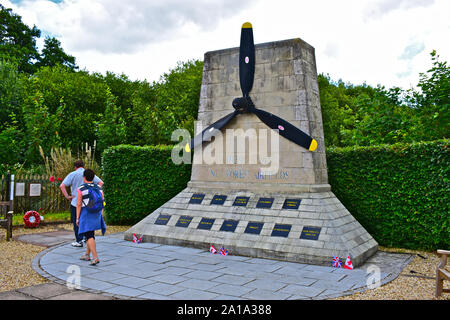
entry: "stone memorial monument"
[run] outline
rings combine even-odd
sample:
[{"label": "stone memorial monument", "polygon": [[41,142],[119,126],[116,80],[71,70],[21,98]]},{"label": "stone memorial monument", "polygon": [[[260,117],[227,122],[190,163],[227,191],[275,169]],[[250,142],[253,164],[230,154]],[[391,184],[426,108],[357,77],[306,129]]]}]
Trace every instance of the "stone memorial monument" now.
[{"label": "stone memorial monument", "polygon": [[[377,251],[378,244],[331,192],[328,177],[314,48],[299,38],[295,39],[253,45],[253,36],[251,32],[251,51],[243,53],[245,45],[244,32],[251,31],[251,24],[245,23],[242,30],[241,47],[215,51],[205,53],[198,119],[205,129],[185,148],[185,152],[194,152],[191,180],[183,191],[125,232],[124,239],[131,240],[134,234],[143,237],[143,241],[209,249],[210,245],[226,248],[230,254],[266,258],[321,265],[331,265],[333,256],[350,257],[354,266],[358,266]],[[294,140],[301,135],[301,141]]]}]

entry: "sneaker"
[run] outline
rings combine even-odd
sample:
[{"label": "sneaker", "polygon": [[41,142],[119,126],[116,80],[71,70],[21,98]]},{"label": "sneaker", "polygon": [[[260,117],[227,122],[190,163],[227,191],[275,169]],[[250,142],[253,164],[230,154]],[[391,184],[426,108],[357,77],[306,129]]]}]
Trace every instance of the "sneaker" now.
[{"label": "sneaker", "polygon": [[80,242],[76,242],[76,241],[71,244],[73,247],[83,247],[83,244]]}]

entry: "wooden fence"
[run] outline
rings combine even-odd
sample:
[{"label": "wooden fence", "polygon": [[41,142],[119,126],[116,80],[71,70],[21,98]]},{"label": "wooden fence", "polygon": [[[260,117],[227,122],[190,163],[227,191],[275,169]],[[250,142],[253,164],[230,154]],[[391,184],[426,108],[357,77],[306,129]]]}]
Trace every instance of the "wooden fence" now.
[{"label": "wooden fence", "polygon": [[15,184],[13,191],[14,195],[13,204],[14,214],[22,215],[29,210],[33,210],[37,211],[41,214],[52,212],[59,212],[68,211],[70,207],[70,202],[64,198],[60,190],[59,186],[61,182],[56,180],[51,182],[49,177],[42,175],[14,175],[14,180],[12,181],[8,175],[2,175],[0,186],[0,201],[7,201],[8,199],[10,189],[8,181]]}]

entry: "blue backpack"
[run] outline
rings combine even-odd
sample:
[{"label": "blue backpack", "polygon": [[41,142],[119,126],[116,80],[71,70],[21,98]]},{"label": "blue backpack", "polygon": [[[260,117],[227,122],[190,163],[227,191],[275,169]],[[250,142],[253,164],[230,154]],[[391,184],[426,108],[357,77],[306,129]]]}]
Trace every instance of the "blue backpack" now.
[{"label": "blue backpack", "polygon": [[95,184],[86,184],[88,191],[89,198],[88,202],[86,206],[87,211],[91,213],[97,213],[101,211],[104,207],[102,194],[100,188]]}]

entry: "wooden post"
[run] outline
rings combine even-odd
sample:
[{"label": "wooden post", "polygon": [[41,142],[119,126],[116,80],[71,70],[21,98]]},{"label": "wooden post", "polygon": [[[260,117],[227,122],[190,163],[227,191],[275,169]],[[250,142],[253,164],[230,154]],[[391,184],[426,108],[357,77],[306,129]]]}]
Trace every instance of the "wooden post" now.
[{"label": "wooden post", "polygon": [[13,219],[13,211],[8,211],[6,215],[7,222],[6,226],[7,232],[6,237],[6,241],[10,241],[12,237],[12,233]]},{"label": "wooden post", "polygon": [[435,296],[438,297],[442,295],[442,292],[450,292],[450,289],[443,289],[443,284],[444,280],[450,280],[450,276],[449,272],[445,270],[445,269],[447,262],[447,258],[450,253],[450,251],[444,250],[437,250],[438,255],[441,255],[440,263],[437,265],[436,270],[436,283]]}]

